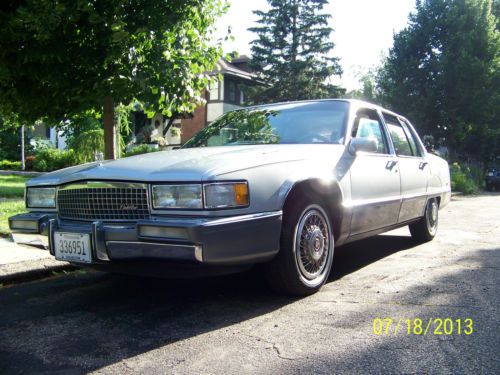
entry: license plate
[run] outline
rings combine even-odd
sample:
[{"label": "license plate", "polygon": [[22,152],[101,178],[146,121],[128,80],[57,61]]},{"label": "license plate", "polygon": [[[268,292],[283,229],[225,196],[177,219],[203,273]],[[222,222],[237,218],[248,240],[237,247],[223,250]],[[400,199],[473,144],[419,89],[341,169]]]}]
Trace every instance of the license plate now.
[{"label": "license plate", "polygon": [[88,234],[62,232],[54,232],[54,243],[55,259],[83,263],[91,263],[91,256],[90,235]]}]

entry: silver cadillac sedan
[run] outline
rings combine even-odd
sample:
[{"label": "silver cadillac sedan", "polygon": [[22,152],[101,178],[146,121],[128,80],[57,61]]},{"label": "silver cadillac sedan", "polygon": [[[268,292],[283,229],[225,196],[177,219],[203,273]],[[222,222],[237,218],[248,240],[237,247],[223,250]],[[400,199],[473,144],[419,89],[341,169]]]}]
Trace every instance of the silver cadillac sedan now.
[{"label": "silver cadillac sedan", "polygon": [[326,281],[334,263],[334,249],[338,246],[396,228],[408,225],[413,238],[420,242],[433,240],[438,226],[438,210],[450,201],[450,178],[447,161],[427,153],[413,126],[402,116],[369,103],[351,100],[320,100],[258,106],[227,113],[202,130],[178,150],[139,155],[114,161],[90,163],[53,172],[27,182],[26,197],[27,213],[10,217],[9,222],[14,238],[20,241],[30,241],[32,237],[46,236],[49,251],[58,259],[107,271],[155,276],[184,277],[236,272],[260,263],[271,287],[281,293],[300,296],[317,292]]}]

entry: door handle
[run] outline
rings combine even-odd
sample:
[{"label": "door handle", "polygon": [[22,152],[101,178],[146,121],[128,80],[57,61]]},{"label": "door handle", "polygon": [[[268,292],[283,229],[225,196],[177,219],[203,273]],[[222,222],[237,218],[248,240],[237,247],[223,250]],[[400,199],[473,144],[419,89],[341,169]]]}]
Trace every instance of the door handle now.
[{"label": "door handle", "polygon": [[428,162],[421,162],[419,165],[419,169],[422,170],[424,169],[427,164],[428,166]]},{"label": "door handle", "polygon": [[396,166],[398,162],[394,160],[390,160],[392,161],[388,161],[386,165],[386,169],[391,170]]}]

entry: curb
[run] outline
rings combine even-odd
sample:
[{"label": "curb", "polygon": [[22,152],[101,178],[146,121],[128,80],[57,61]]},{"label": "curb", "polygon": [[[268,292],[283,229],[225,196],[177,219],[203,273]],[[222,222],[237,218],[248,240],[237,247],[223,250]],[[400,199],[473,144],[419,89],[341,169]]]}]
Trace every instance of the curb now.
[{"label": "curb", "polygon": [[30,260],[7,264],[0,265],[0,284],[10,284],[16,282],[20,282],[31,281],[51,276],[53,272],[71,271],[78,268],[67,262],[58,261],[54,259],[47,258],[47,259]]},{"label": "curb", "polygon": [[9,170],[0,170],[0,175],[14,175],[32,177],[36,177],[48,173],[46,172],[27,171]]}]

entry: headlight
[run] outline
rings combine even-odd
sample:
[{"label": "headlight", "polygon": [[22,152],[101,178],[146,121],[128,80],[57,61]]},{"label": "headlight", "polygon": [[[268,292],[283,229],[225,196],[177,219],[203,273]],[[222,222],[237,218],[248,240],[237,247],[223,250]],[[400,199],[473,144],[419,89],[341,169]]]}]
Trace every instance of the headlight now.
[{"label": "headlight", "polygon": [[248,206],[249,202],[248,185],[246,182],[238,182],[234,183],[216,183],[204,185],[205,193],[205,208],[220,208],[229,207]]},{"label": "headlight", "polygon": [[202,197],[202,189],[200,184],[185,184],[181,185],[152,185],[153,207],[157,209],[166,208],[185,208],[198,209],[203,208]]},{"label": "headlight", "polygon": [[492,172],[488,172],[488,176],[492,177],[493,175],[494,177],[494,173]]},{"label": "headlight", "polygon": [[28,208],[55,208],[55,196],[56,188],[27,188],[27,196],[26,203]]}]

